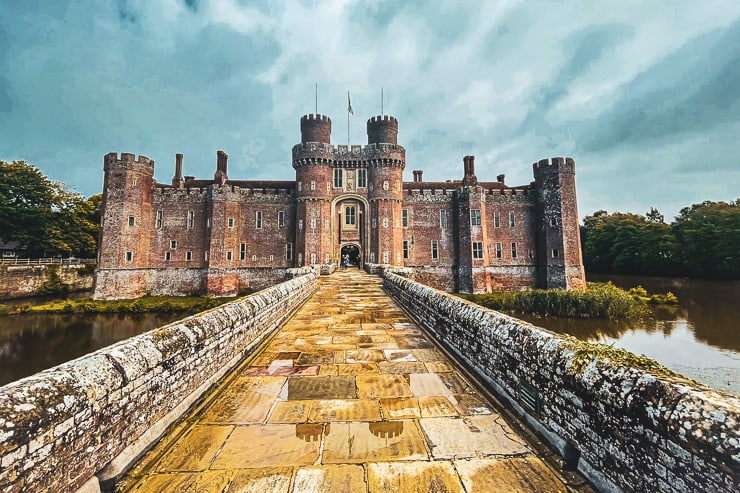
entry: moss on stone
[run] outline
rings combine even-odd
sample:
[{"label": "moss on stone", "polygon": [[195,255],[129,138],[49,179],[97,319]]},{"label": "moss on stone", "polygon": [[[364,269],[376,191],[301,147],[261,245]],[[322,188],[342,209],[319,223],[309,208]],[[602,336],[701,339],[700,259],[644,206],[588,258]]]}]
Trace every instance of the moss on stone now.
[{"label": "moss on stone", "polygon": [[190,297],[162,296],[151,297],[146,296],[130,300],[111,300],[105,301],[85,299],[62,299],[52,300],[38,305],[13,307],[0,305],[0,313],[11,315],[29,312],[65,313],[116,313],[175,312],[187,314],[196,313],[219,306],[236,298]]}]

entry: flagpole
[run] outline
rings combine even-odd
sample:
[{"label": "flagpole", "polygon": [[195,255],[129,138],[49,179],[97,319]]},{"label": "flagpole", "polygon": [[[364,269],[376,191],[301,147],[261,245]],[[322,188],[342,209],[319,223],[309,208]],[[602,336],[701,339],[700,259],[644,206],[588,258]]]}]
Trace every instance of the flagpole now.
[{"label": "flagpole", "polygon": [[315,114],[318,114],[318,102],[317,104],[318,98],[318,83],[315,83]]},{"label": "flagpole", "polygon": [[384,116],[384,101],[383,86],[381,86],[381,116]]}]

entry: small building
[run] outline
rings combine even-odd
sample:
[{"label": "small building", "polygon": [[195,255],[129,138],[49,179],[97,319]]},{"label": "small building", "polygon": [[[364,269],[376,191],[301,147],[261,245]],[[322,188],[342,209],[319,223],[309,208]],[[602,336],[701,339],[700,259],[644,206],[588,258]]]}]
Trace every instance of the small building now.
[{"label": "small building", "polygon": [[533,163],[534,182],[510,187],[501,173],[494,181],[478,181],[474,156],[463,157],[462,177],[442,182],[424,182],[422,170],[413,170],[413,181],[404,182],[405,149],[397,143],[399,123],[393,116],[374,116],[367,121],[367,145],[331,145],[331,118],[311,113],[300,118],[301,142],[291,149],[295,181],[237,180],[228,176],[228,154],[218,150],[213,180],[183,176],[183,155],[177,154],[171,184],[154,182],[154,161],[141,155],[109,153],[104,158],[104,196],[95,298],[128,298],[148,294],[188,294],[233,295],[246,288],[259,288],[284,280],[288,268],[337,263],[347,254],[354,265],[379,264],[410,267],[416,280],[448,292],[483,292],[501,289],[556,288],[583,289],[585,284],[578,223],[574,159],[557,157]]},{"label": "small building", "polygon": [[22,256],[26,250],[24,245],[17,241],[6,241],[0,238],[0,258],[7,259],[17,258]]}]

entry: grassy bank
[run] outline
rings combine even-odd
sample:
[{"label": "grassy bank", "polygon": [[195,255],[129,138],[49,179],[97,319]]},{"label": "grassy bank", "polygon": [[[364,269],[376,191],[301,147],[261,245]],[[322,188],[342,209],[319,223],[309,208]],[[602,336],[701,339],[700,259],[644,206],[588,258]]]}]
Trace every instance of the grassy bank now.
[{"label": "grassy bank", "polygon": [[628,291],[622,289],[610,283],[588,283],[586,291],[566,290],[546,290],[504,291],[481,294],[460,294],[463,298],[488,308],[501,311],[525,313],[543,316],[551,316],[575,318],[639,318],[651,315],[650,304],[676,304],[677,298],[671,293],[650,295],[641,287],[633,288]]},{"label": "grassy bank", "polygon": [[34,305],[8,305],[0,304],[0,315],[10,315],[26,313],[128,313],[161,312],[180,312],[190,314],[206,310],[233,300],[233,298],[192,297],[157,296],[147,296],[129,300],[116,300],[102,301],[86,299],[74,299],[51,300],[45,303]]}]

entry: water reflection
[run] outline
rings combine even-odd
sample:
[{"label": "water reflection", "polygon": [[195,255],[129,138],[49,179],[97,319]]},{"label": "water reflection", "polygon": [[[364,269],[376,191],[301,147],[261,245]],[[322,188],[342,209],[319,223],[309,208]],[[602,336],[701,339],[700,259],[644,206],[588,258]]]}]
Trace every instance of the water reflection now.
[{"label": "water reflection", "polygon": [[21,315],[9,315],[0,317],[0,386],[5,384],[86,354],[119,341],[181,318],[182,314],[171,313],[121,314],[47,314],[28,313]]},{"label": "water reflection", "polygon": [[731,282],[630,276],[588,275],[589,281],[604,282],[610,280],[619,287],[628,288],[641,285],[651,292],[672,292],[679,297],[679,306],[658,309],[655,319],[644,321],[622,321],[537,317],[517,314],[520,318],[558,333],[571,335],[583,340],[610,344],[655,359],[670,368],[709,385],[735,393],[740,393],[740,333],[738,329],[740,318],[740,281]]}]

